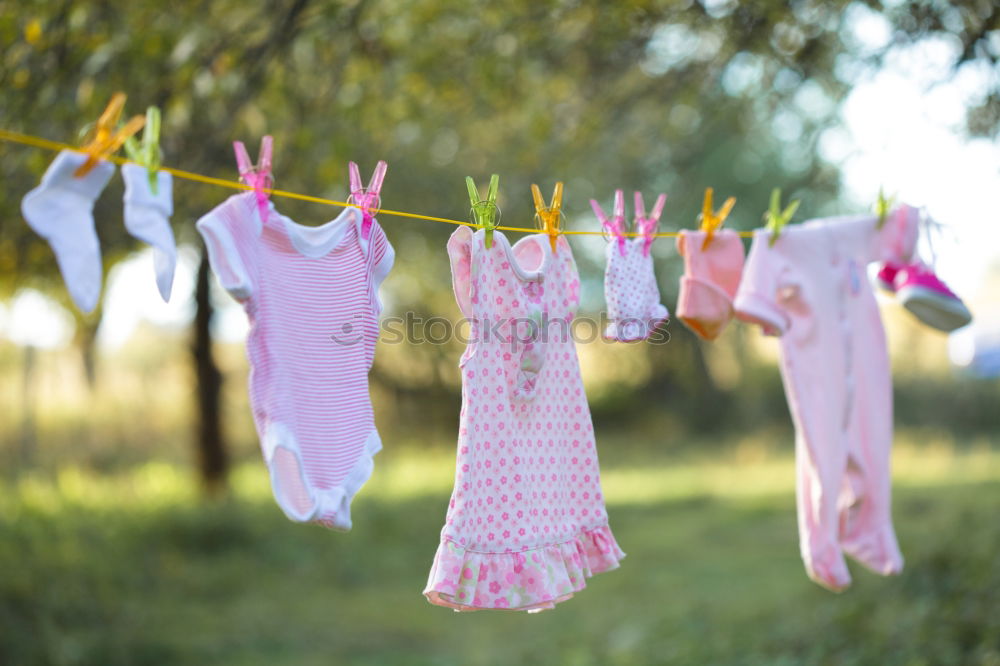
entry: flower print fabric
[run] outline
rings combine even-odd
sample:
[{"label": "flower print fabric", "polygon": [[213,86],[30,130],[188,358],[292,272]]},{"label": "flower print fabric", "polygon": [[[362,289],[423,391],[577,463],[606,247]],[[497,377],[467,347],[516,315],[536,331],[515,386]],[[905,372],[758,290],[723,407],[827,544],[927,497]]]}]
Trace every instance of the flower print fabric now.
[{"label": "flower print fabric", "polygon": [[660,216],[666,200],[666,194],[660,194],[649,216],[647,216],[641,192],[635,192],[635,237],[626,237],[625,207],[623,190],[615,191],[614,215],[609,219],[596,200],[591,199],[591,207],[608,235],[608,243],[606,247],[605,294],[609,323],[604,332],[605,339],[627,342],[648,339],[669,317],[668,309],[660,302],[659,288],[655,275],[651,250]]},{"label": "flower print fabric", "polygon": [[653,260],[642,237],[624,238],[622,243],[611,242],[606,245],[605,297],[610,321],[604,333],[606,338],[624,342],[643,340],[651,336],[669,317],[668,309],[660,302],[660,294],[654,271]]},{"label": "flower print fabric", "polygon": [[560,236],[554,255],[546,235],[532,235],[511,246],[501,232],[494,231],[492,248],[485,248],[483,232],[461,227],[448,242],[456,298],[464,316],[472,322],[470,344],[459,362],[463,375],[463,404],[460,417],[456,480],[440,542],[424,593],[431,603],[461,610],[494,609],[535,610],[550,608],[584,588],[586,577],[617,568],[623,555],[609,528],[601,489],[593,429],[570,328],[578,303],[579,278],[569,244]]}]

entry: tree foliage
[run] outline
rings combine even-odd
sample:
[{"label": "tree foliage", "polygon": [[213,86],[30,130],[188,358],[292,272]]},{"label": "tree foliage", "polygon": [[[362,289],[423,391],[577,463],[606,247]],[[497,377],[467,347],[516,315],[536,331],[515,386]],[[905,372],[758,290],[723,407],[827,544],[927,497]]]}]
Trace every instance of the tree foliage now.
[{"label": "tree foliage", "polygon": [[[231,141],[242,138],[254,149],[261,134],[275,135],[275,175],[279,188],[344,199],[347,162],[355,159],[368,171],[379,158],[391,164],[383,194],[384,207],[463,219],[468,216],[463,177],[501,174],[500,205],[506,225],[531,226],[530,183],[566,182],[566,215],[572,228],[598,228],[587,211],[589,197],[608,202],[615,187],[670,193],[663,228],[693,226],[705,185],[739,199],[730,224],[744,228],[758,226],[771,188],[780,185],[788,197],[801,198],[805,215],[829,212],[838,206],[838,172],[817,157],[817,137],[832,123],[858,69],[849,64],[876,65],[894,46],[933,36],[955,44],[955,68],[973,62],[996,69],[1000,45],[997,4],[985,0],[948,4],[923,1],[893,3],[802,0],[786,3],[709,0],[582,2],[575,0],[411,0],[215,2],[84,2],[80,0],[0,0],[0,37],[5,45],[0,64],[0,126],[47,137],[73,141],[82,125],[97,116],[113,91],[125,90],[131,114],[157,103],[164,111],[163,147],[167,164],[220,177],[235,177]],[[0,293],[33,284],[65,299],[51,253],[20,219],[19,200],[36,182],[52,154],[4,144],[0,166]],[[454,312],[442,247],[450,226],[386,217],[382,221],[399,252],[391,300],[397,309],[426,313]],[[97,206],[98,228],[108,266],[137,248],[121,226],[120,182],[116,180]],[[193,220],[230,194],[216,187],[177,183],[174,222],[179,241],[193,241]],[[866,6],[893,26],[891,41],[873,52],[860,52],[850,33],[849,16]],[[1000,76],[969,116],[973,132],[996,132]],[[315,205],[281,200],[282,211],[305,223],[324,221],[337,213]],[[668,301],[680,266],[665,250],[657,267]],[[581,272],[599,277],[598,254],[580,252]],[[446,352],[427,344],[416,350],[432,363]],[[599,288],[590,284],[590,307],[599,307]],[[688,381],[699,382],[697,362]],[[386,381],[404,381],[387,369]]]}]

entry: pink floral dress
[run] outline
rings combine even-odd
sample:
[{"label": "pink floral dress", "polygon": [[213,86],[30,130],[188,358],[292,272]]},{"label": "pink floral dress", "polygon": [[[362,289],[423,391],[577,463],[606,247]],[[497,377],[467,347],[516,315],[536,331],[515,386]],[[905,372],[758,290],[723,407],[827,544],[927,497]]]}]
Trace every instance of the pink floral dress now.
[{"label": "pink floral dress", "polygon": [[463,404],[460,417],[456,479],[439,545],[424,593],[430,602],[460,610],[495,609],[542,610],[571,597],[594,574],[617,568],[623,555],[610,530],[601,489],[593,429],[570,327],[578,303],[579,278],[569,244],[560,236],[554,255],[547,235],[527,236],[512,247],[503,234],[494,230],[492,248],[485,248],[483,232],[461,227],[448,242],[456,298],[464,316],[470,321],[470,342],[459,363],[463,374]]}]

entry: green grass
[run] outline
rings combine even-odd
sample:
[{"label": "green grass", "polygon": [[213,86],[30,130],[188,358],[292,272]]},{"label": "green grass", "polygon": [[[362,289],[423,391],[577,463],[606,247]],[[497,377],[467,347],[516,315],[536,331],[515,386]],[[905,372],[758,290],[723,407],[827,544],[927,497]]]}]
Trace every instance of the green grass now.
[{"label": "green grass", "polygon": [[899,578],[883,579],[854,566],[855,586],[839,596],[826,592],[807,580],[798,556],[790,458],[770,456],[747,442],[717,460],[689,457],[643,465],[626,457],[606,465],[604,479],[613,529],[627,556],[620,570],[599,575],[577,597],[546,613],[456,613],[429,605],[420,595],[437,541],[453,472],[449,454],[388,450],[380,455],[375,478],[354,503],[355,530],[347,535],[287,522],[271,499],[261,464],[243,465],[234,474],[232,495],[222,502],[202,503],[186,468],[156,462],[106,477],[70,467],[55,473],[26,473],[0,486],[0,664],[675,664],[1000,664],[1000,452],[985,447],[899,446],[896,453],[895,517],[908,568]]}]

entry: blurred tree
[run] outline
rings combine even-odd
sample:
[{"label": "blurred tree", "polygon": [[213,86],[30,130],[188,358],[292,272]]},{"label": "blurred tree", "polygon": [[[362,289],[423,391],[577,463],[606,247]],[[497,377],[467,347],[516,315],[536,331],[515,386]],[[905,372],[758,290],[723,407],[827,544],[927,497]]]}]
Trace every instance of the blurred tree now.
[{"label": "blurred tree", "polygon": [[[391,164],[384,195],[385,207],[465,218],[463,175],[502,174],[500,202],[506,224],[531,225],[529,184],[565,180],[569,223],[596,228],[586,212],[588,198],[608,199],[616,186],[671,192],[664,227],[692,225],[705,184],[739,198],[732,225],[755,227],[771,187],[778,185],[816,214],[835,207],[839,174],[816,157],[819,132],[835,122],[838,103],[851,83],[851,69],[838,66],[852,49],[845,12],[857,2],[805,0],[784,4],[719,0],[659,2],[648,0],[590,3],[567,0],[413,0],[404,6],[389,0],[217,2],[128,3],[34,0],[0,0],[0,36],[5,46],[0,62],[0,126],[52,138],[71,139],[117,89],[129,92],[132,114],[153,103],[164,109],[163,144],[167,163],[206,174],[234,178],[230,141],[275,135],[275,173],[281,188],[341,198],[346,195],[345,162],[353,158],[369,169],[381,157]],[[34,184],[52,155],[5,145],[0,163],[0,295],[33,285],[66,302],[50,251],[19,219],[18,200]],[[383,219],[400,252],[391,301],[398,312],[454,313],[442,248],[448,226]],[[955,34],[962,47],[956,66],[974,59],[997,64],[997,9],[991,2],[868,4],[897,27],[896,41],[918,39],[929,33]],[[218,409],[220,379],[210,348],[207,272],[203,264],[197,283],[193,357],[198,369],[202,473],[208,486],[218,486],[225,477],[226,460]],[[376,377],[403,403],[441,392],[452,393],[453,348],[421,344],[406,368],[377,360]],[[712,392],[698,342],[677,336],[694,360],[679,365],[673,356],[646,351],[654,368],[649,384],[669,393],[681,386]],[[179,242],[198,242],[191,222],[229,194],[215,187],[177,183],[174,219]],[[120,185],[116,181],[95,211],[107,267],[137,248],[119,222]],[[997,130],[996,88],[973,114],[977,131]],[[331,214],[301,202],[279,201],[282,211],[298,219],[315,220]],[[582,251],[578,260],[585,277],[599,275],[599,252]],[[665,263],[657,269],[668,296],[676,286],[677,262]],[[79,318],[82,347],[88,349],[98,318]],[[588,306],[599,308],[599,289],[591,278]]]},{"label": "blurred tree", "polygon": [[980,92],[979,98],[967,110],[967,130],[971,135],[996,137],[1000,131],[1000,4],[992,0],[977,0],[947,3],[920,1],[916,2],[889,3],[866,0],[865,6],[883,17],[893,28],[889,39],[883,46],[866,55],[868,60],[880,64],[893,54],[896,48],[932,39],[943,45],[951,60],[945,76],[953,76],[964,68],[980,68],[990,72],[989,82]]}]

